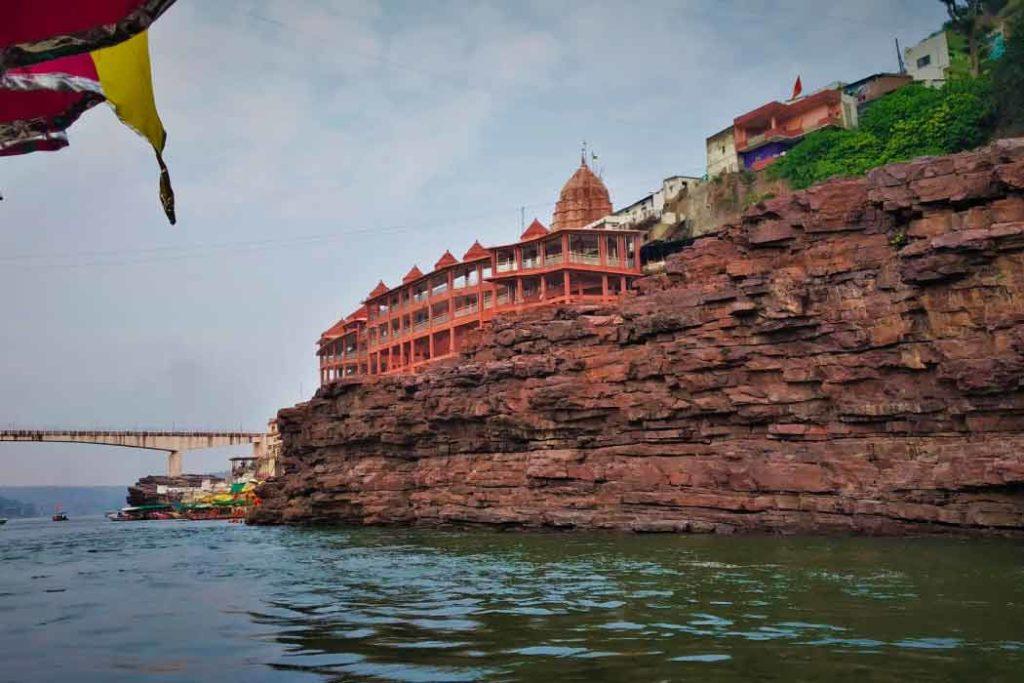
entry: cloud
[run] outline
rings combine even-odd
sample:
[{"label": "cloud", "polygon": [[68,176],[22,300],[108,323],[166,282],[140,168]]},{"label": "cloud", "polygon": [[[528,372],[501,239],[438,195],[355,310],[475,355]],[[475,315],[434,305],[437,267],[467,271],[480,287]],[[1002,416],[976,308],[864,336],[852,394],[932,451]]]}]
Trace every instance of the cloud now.
[{"label": "cloud", "polygon": [[[900,0],[824,3],[815,0],[644,2],[567,0],[390,2],[181,0],[151,29],[157,103],[169,133],[168,160],[178,197],[179,225],[168,228],[157,201],[155,162],[146,144],[99,107],[74,126],[69,150],[5,160],[0,166],[0,286],[8,295],[0,299],[0,420],[32,424],[220,425],[258,429],[275,410],[309,395],[317,378],[312,344],[321,330],[354,307],[380,277],[394,283],[415,262],[427,268],[447,247],[460,254],[475,239],[498,244],[518,235],[520,207],[546,221],[559,188],[575,167],[581,138],[595,146],[617,206],[643,195],[671,173],[703,173],[705,136],[720,129],[738,113],[785,94],[798,72],[808,88],[893,67],[893,35],[909,43],[936,28],[943,19],[940,3]],[[32,452],[18,458],[9,448],[0,464],[5,479],[28,483],[52,474]],[[67,474],[87,484],[88,467]],[[109,484],[110,462],[96,462]]]}]

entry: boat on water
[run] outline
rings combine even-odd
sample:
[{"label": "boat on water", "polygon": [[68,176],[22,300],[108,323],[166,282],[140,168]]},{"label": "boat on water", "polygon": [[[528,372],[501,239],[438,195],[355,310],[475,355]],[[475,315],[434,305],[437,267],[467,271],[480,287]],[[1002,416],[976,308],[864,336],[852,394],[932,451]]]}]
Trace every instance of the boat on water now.
[{"label": "boat on water", "polygon": [[125,507],[118,511],[107,512],[105,516],[108,520],[117,522],[136,521],[171,520],[206,521],[228,520],[238,522],[244,521],[247,509],[245,506],[229,505],[197,504],[179,504],[153,504]]},{"label": "boat on water", "polygon": [[56,508],[54,513],[51,518],[52,521],[57,522],[70,521],[67,513],[61,510],[59,504]]},{"label": "boat on water", "polygon": [[0,526],[1,526],[7,523],[8,519],[3,517],[0,517]]},{"label": "boat on water", "polygon": [[173,506],[168,504],[154,504],[152,505],[130,506],[122,509],[116,512],[109,512],[105,515],[109,520],[118,522],[125,521],[139,521],[176,519],[180,518],[175,511]]}]

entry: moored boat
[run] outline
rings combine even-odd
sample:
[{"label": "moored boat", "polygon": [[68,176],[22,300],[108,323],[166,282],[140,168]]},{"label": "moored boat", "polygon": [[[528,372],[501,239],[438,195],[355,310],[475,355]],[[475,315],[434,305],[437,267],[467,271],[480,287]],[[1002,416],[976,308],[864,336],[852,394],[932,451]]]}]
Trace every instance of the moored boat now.
[{"label": "moored boat", "polygon": [[68,515],[60,509],[60,505],[55,507],[55,512],[50,519],[55,522],[59,522],[68,521],[69,519]]}]

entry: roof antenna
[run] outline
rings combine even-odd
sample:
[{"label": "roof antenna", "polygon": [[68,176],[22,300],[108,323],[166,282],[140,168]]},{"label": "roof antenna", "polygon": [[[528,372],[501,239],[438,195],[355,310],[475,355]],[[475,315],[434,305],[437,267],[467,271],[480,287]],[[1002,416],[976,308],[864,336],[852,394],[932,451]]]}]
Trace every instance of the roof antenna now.
[{"label": "roof antenna", "polygon": [[587,143],[583,139],[581,149],[581,166],[586,166]]}]

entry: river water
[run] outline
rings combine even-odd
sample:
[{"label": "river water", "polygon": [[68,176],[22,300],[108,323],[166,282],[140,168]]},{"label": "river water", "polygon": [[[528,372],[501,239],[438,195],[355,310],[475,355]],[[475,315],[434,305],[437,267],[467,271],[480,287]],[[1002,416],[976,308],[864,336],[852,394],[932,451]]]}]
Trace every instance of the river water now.
[{"label": "river water", "polygon": [[982,540],[652,536],[373,529],[320,530],[252,527],[215,522],[111,523],[101,519],[81,519],[58,525],[47,520],[14,520],[0,528],[0,681],[281,681],[302,680],[493,681],[857,680],[1024,680],[1024,543]]}]

